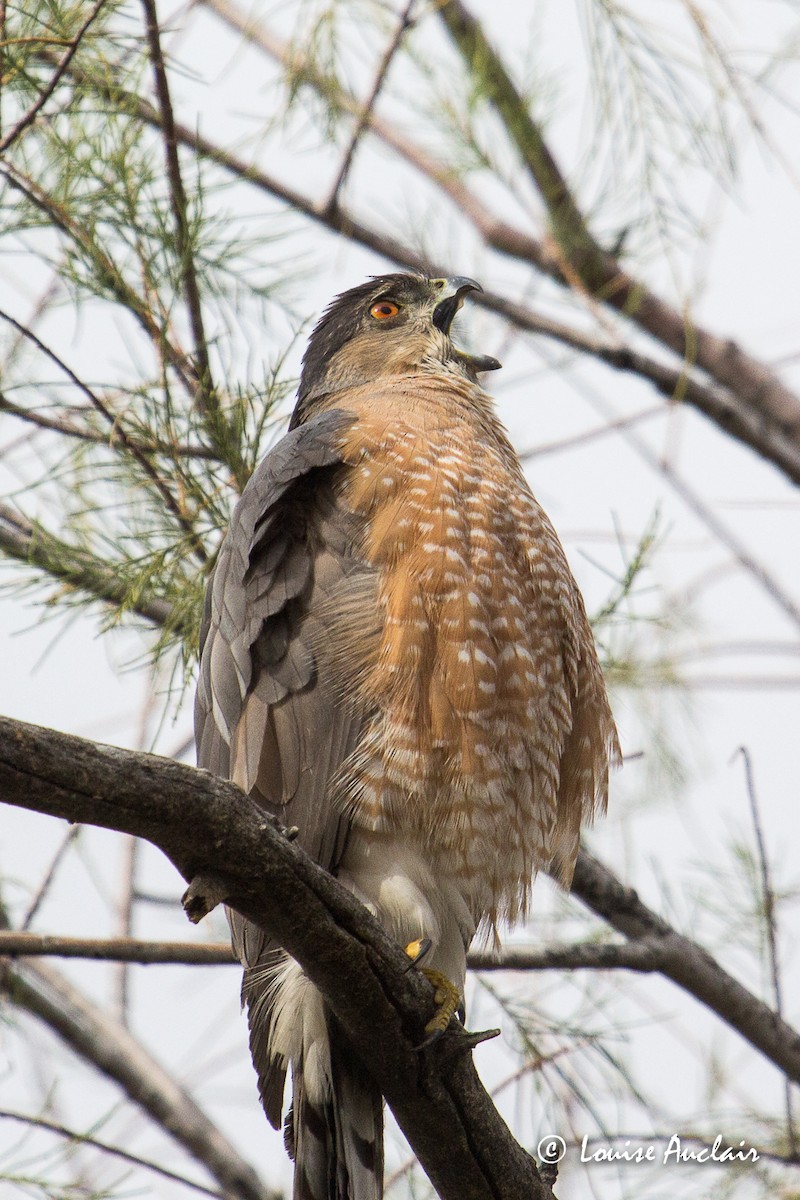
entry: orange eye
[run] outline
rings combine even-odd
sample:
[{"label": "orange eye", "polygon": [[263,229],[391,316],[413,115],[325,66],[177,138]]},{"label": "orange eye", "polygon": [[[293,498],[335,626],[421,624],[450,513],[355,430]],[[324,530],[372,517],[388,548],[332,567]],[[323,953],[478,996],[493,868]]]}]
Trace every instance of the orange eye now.
[{"label": "orange eye", "polygon": [[399,312],[399,306],[393,302],[384,300],[376,303],[370,308],[370,315],[377,320],[384,320],[396,316]]}]

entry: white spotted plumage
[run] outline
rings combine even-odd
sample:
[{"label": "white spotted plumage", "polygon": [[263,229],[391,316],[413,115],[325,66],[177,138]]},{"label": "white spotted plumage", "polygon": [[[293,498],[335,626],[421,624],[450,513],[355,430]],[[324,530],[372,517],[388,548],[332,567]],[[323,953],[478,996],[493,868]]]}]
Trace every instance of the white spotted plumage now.
[{"label": "white spotted plumage", "polygon": [[[468,360],[453,349],[443,322],[434,320],[442,282],[395,274],[341,296],[318,325],[307,350],[293,429],[261,465],[238,506],[208,592],[197,712],[199,763],[239,782],[266,810],[298,828],[300,844],[366,903],[401,945],[422,937],[432,942],[426,961],[463,989],[467,948],[478,927],[496,935],[499,923],[526,915],[534,873],[549,866],[569,880],[582,823],[605,805],[609,763],[616,753],[616,736],[584,607],[555,532],[534,497]],[[291,1065],[295,1097],[288,1132],[296,1154],[294,1200],[378,1200],[382,1194],[382,1117],[374,1085],[347,1055],[333,1015],[297,964],[281,955],[260,930],[231,914],[234,944],[244,963],[252,1049],[264,1109],[274,1125],[280,1124],[285,1071]],[[389,290],[398,300],[397,328],[373,329],[368,313]]]}]

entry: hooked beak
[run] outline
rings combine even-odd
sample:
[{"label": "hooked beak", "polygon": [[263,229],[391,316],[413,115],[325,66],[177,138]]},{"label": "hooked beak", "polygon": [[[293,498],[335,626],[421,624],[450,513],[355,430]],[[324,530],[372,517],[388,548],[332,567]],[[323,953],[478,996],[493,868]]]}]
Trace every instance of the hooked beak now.
[{"label": "hooked beak", "polygon": [[[453,319],[463,303],[465,296],[472,291],[482,292],[483,288],[473,279],[466,277],[454,277],[432,281],[433,285],[441,287],[440,298],[433,311],[432,320],[433,325],[446,335],[449,335]],[[479,372],[499,369],[502,363],[490,356],[474,356],[460,353],[460,358],[475,372]]]},{"label": "hooked beak", "polygon": [[435,327],[445,334],[449,335],[451,324],[467,293],[471,291],[483,292],[482,287],[475,281],[466,277],[453,277],[446,279],[432,281],[435,287],[440,287],[439,300],[433,312],[432,321]]}]

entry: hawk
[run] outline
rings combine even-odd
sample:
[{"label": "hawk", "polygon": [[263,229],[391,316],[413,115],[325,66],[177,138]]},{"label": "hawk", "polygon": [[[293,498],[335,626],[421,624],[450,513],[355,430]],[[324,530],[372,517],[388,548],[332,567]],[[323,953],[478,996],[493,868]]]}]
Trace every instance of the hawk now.
[{"label": "hawk", "polygon": [[[582,824],[606,805],[609,767],[618,754],[616,733],[584,605],[554,528],[535,499],[478,376],[500,365],[494,358],[470,356],[451,342],[451,322],[475,281],[398,273],[375,277],[335,298],[310,336],[290,428],[256,469],[235,510],[206,594],[196,708],[198,764],[236,783],[269,813],[298,830],[299,844],[358,897],[412,955],[422,950],[433,978],[450,980],[450,1000],[429,1028],[442,1028],[463,996],[467,949],[477,930],[496,934],[499,924],[525,918],[535,872],[545,868],[570,881]],[[381,1200],[383,1167],[382,1097],[346,1048],[332,1012],[299,967],[256,927],[231,911],[232,940],[245,968],[243,988],[260,1096],[269,1122],[280,1128],[286,1070],[291,1067],[294,1100],[286,1121],[287,1145],[295,1160],[294,1200]]]}]

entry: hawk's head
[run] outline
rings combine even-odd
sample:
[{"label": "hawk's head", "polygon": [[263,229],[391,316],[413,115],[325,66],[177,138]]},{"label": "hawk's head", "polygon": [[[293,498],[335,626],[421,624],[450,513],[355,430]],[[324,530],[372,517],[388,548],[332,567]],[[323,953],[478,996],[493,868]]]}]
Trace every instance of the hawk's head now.
[{"label": "hawk's head", "polygon": [[455,348],[450,338],[450,326],[467,293],[482,290],[477,282],[463,277],[434,278],[413,274],[397,273],[377,277],[334,298],[315,328],[304,356],[294,424],[303,419],[315,399],[342,389],[370,382],[381,377],[450,367],[474,382],[479,372],[499,368],[499,361],[488,356],[472,356]]}]

